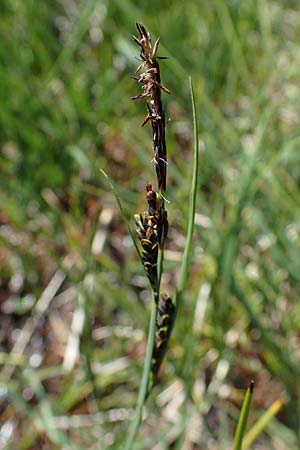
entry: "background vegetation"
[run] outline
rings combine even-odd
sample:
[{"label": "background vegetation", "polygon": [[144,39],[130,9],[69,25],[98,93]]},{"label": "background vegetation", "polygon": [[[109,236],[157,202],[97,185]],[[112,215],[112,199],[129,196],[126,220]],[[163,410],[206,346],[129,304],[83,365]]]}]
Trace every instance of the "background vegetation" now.
[{"label": "background vegetation", "polygon": [[154,37],[161,36],[160,54],[169,58],[161,63],[163,83],[173,92],[171,97],[164,96],[167,114],[171,120],[167,126],[169,188],[168,192],[170,227],[163,284],[173,291],[184,244],[192,159],[192,123],[188,75],[193,77],[199,115],[201,155],[193,259],[190,269],[189,293],[178,315],[167,358],[161,372],[161,381],[148,400],[145,418],[136,449],[230,449],[244,391],[252,378],[256,384],[250,426],[277,400],[283,401],[283,407],[251,449],[298,449],[300,445],[299,403],[300,317],[299,307],[300,173],[299,133],[300,7],[296,0],[129,1],[81,0],[34,1],[2,0],[0,6],[0,128],[1,150],[0,228],[1,312],[0,343],[1,380],[0,399],[0,449],[89,449],[122,448],[135,403],[143,364],[150,303],[147,283],[112,194],[98,168],[104,168],[117,183],[130,221],[135,212],[143,211],[145,182],[153,179],[149,128],[140,128],[145,105],[131,102],[130,97],[137,94],[138,87],[130,78],[136,66],[137,49],[130,39],[136,21],[143,21]]}]

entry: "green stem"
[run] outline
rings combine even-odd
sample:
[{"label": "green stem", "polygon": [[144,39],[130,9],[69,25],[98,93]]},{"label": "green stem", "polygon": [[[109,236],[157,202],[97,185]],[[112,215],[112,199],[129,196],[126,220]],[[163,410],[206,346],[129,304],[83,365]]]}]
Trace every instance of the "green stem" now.
[{"label": "green stem", "polygon": [[253,395],[254,386],[254,382],[252,381],[247,389],[242,408],[239,418],[237,427],[234,440],[234,445],[233,450],[241,450],[242,448],[242,443],[247,423],[249,413]]},{"label": "green stem", "polygon": [[156,318],[157,310],[157,306],[153,298],[152,305],[150,323],[149,330],[147,346],[142,379],[140,386],[138,400],[135,412],[135,415],[130,427],[128,436],[127,441],[125,446],[125,450],[132,450],[132,449],[138,429],[141,422],[142,412],[148,390],[149,376],[150,375],[153,345],[155,336]]},{"label": "green stem", "polygon": [[139,394],[134,417],[129,429],[129,432],[125,447],[125,450],[132,450],[137,432],[141,422],[143,406],[152,388],[152,383],[149,385],[153,351],[155,338],[156,325],[157,309],[156,298],[159,298],[160,283],[162,274],[164,254],[163,249],[159,251],[158,264],[158,283],[157,292],[153,291],[153,298],[152,305],[146,352],[145,358],[142,378],[139,390]]},{"label": "green stem", "polygon": [[265,429],[269,423],[280,410],[283,406],[283,401],[279,399],[274,402],[266,412],[261,416],[244,437],[242,445],[242,450],[247,450],[253,443],[257,438]]},{"label": "green stem", "polygon": [[159,297],[160,290],[161,280],[163,272],[164,253],[164,249],[162,247],[159,251],[158,260],[158,280],[157,293]]},{"label": "green stem", "polygon": [[190,76],[190,90],[192,103],[193,115],[194,144],[194,156],[192,180],[190,196],[189,211],[188,225],[186,241],[179,277],[177,285],[176,300],[176,314],[180,304],[182,300],[182,296],[185,290],[187,282],[190,257],[192,246],[192,242],[194,227],[196,203],[197,194],[198,178],[199,153],[198,130],[197,114],[192,80]]}]

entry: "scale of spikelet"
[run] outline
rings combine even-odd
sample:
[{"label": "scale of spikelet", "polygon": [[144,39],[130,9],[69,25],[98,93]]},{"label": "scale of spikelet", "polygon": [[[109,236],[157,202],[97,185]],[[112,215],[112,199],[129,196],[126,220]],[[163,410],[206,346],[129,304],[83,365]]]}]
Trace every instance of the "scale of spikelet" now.
[{"label": "scale of spikelet", "polygon": [[149,214],[153,219],[157,226],[157,231],[158,243],[161,248],[163,247],[163,244],[168,232],[168,228],[167,211],[164,209],[163,198],[156,192],[151,183],[148,183],[146,187],[147,193],[146,197],[148,202]]},{"label": "scale of spikelet", "polygon": [[148,277],[152,287],[155,291],[157,288],[157,267],[158,249],[157,230],[156,225],[151,218],[147,212],[135,215],[136,229],[137,237],[141,243],[142,249],[142,258],[144,266],[145,271]]}]

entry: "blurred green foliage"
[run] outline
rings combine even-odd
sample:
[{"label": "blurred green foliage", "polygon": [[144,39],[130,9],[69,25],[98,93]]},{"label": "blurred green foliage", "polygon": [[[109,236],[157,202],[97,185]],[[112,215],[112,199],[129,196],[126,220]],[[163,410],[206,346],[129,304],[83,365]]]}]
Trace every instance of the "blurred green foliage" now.
[{"label": "blurred green foliage", "polygon": [[[299,129],[300,9],[298,1],[261,0],[163,1],[47,0],[2,0],[0,6],[0,170],[1,314],[0,353],[5,370],[2,374],[0,448],[39,449],[116,448],[124,443],[130,412],[135,403],[145,344],[149,306],[146,281],[115,204],[99,168],[106,170],[115,180],[128,217],[145,209],[144,185],[154,177],[149,128],[140,128],[146,105],[129,101],[140,89],[130,78],[136,68],[138,50],[130,38],[137,21],[143,21],[154,37],[161,37],[160,54],[169,58],[161,63],[163,84],[171,90],[172,97],[164,96],[166,113],[171,120],[167,127],[170,235],[167,247],[165,288],[172,294],[184,245],[192,162],[192,123],[188,76],[192,76],[198,101],[201,152],[193,262],[190,268],[190,294],[179,314],[159,386],[149,400],[145,425],[137,448],[152,448],[161,441],[161,448],[230,448],[242,398],[239,388],[246,388],[251,378],[257,382],[251,424],[279,397],[286,405],[259,439],[260,449],[299,448],[299,345],[300,321],[299,304],[300,176]],[[22,355],[11,351],[26,323],[33,324],[33,334]],[[40,314],[39,298],[55,273],[58,286],[45,310]],[[74,363],[67,366],[67,350],[78,350]],[[93,246],[98,235],[99,252]]]}]

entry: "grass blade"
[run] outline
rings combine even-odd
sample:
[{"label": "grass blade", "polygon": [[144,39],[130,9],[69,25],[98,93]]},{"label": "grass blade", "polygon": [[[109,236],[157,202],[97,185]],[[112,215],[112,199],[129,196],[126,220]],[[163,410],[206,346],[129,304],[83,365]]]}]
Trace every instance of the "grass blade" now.
[{"label": "grass blade", "polygon": [[243,440],[242,450],[247,450],[264,430],[268,424],[273,418],[273,417],[277,415],[281,408],[282,408],[283,404],[282,400],[278,399],[268,409],[253,426],[246,434]]},{"label": "grass blade", "polygon": [[194,144],[194,153],[193,170],[192,183],[190,197],[189,215],[186,242],[180,273],[177,285],[176,296],[175,300],[176,310],[178,310],[182,297],[186,287],[188,272],[189,263],[191,251],[195,217],[196,200],[198,181],[199,150],[198,135],[198,129],[197,114],[193,86],[191,76],[190,78],[190,89],[193,113]]},{"label": "grass blade", "polygon": [[139,257],[141,261],[142,265],[144,265],[142,258],[140,249],[138,245],[134,234],[129,223],[125,212],[119,195],[116,187],[113,181],[112,180],[106,173],[103,169],[99,169],[102,174],[106,179],[116,199],[122,218],[127,227],[129,233],[136,250]]},{"label": "grass blade", "polygon": [[241,450],[242,446],[243,438],[246,426],[252,401],[254,386],[254,381],[251,381],[251,382],[246,392],[241,412],[239,418],[237,427],[234,440],[234,445],[233,450]]},{"label": "grass blade", "polygon": [[141,421],[143,407],[148,394],[149,379],[151,368],[152,357],[155,335],[156,326],[157,306],[154,296],[153,298],[151,312],[147,344],[146,354],[144,364],[142,379],[140,386],[139,394],[136,408],[134,417],[129,429],[128,437],[125,446],[125,450],[132,450],[137,432]]}]

